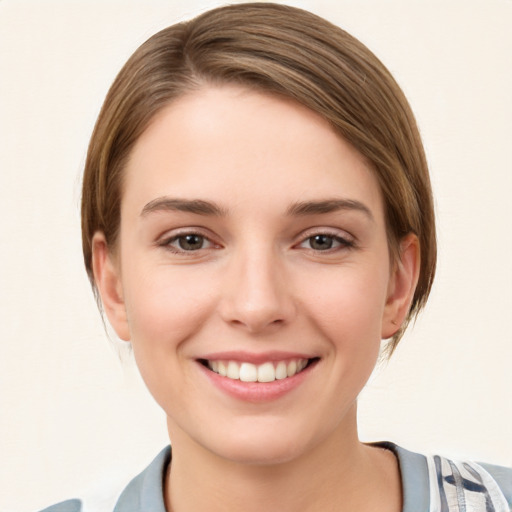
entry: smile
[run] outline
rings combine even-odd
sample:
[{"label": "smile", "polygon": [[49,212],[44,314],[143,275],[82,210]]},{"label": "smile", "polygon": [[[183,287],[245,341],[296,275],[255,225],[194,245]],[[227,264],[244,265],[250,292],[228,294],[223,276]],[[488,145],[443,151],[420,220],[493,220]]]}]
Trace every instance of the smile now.
[{"label": "smile", "polygon": [[242,362],[230,360],[226,361],[208,360],[205,365],[212,371],[223,377],[244,382],[254,382],[267,383],[292,377],[306,368],[310,360],[301,358],[284,361],[266,362],[258,365],[247,362]]}]

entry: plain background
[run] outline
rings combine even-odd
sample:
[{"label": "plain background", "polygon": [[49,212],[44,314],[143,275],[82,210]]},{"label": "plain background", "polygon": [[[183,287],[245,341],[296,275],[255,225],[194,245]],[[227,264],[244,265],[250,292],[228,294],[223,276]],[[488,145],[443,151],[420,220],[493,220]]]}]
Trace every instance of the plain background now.
[{"label": "plain background", "polygon": [[[167,443],[164,416],[142,385],[127,350],[106,337],[82,266],[79,225],[80,177],[89,136],[105,93],[118,70],[138,45],[159,29],[220,3],[213,1],[44,1],[0,0],[0,511],[30,511],[93,487],[127,482]],[[451,0],[440,2],[405,0],[307,0],[289,2],[316,12],[348,30],[371,48],[395,75],[413,105],[425,143],[436,197],[440,247],[438,277],[427,309],[404,339],[390,363],[378,369],[360,400],[361,437],[366,441],[390,439],[414,450],[512,465],[512,198],[512,2],[508,0]]]}]

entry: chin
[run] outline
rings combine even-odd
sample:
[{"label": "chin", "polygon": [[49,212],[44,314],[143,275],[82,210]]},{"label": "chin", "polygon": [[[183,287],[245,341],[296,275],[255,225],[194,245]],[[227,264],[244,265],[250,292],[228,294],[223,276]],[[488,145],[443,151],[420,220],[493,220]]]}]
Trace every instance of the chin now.
[{"label": "chin", "polygon": [[224,446],[216,453],[225,459],[238,464],[248,465],[263,466],[282,464],[289,462],[299,457],[305,451],[298,445],[289,441],[285,442],[273,439],[273,440],[250,441],[230,442],[228,446]]},{"label": "chin", "polygon": [[238,464],[251,465],[272,465],[283,464],[299,458],[309,451],[315,444],[315,437],[306,429],[301,429],[298,425],[290,426],[287,421],[284,425],[274,421],[267,422],[263,421],[258,425],[252,424],[251,428],[241,425],[223,432],[218,432],[218,436],[209,435],[202,444],[210,452],[224,459]]}]

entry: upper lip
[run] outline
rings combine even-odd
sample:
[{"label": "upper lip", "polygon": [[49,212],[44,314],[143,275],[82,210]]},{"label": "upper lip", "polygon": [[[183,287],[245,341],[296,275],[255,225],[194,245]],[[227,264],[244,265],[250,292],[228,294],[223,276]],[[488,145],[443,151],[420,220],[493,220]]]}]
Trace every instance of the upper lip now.
[{"label": "upper lip", "polygon": [[246,362],[254,364],[260,364],[268,362],[284,361],[294,359],[310,359],[318,357],[317,355],[296,352],[276,351],[271,351],[262,353],[258,353],[241,351],[225,351],[219,352],[205,354],[198,358],[198,360],[219,361],[231,361]]}]

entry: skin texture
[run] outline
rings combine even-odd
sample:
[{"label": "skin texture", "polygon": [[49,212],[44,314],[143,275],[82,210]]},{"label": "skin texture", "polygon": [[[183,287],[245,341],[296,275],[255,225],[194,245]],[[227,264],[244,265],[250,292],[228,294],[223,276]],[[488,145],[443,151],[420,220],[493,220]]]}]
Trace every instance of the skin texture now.
[{"label": "skin texture", "polygon": [[[396,462],[389,453],[362,445],[357,438],[356,399],[374,368],[382,338],[391,337],[406,315],[418,276],[418,241],[412,234],[401,241],[401,262],[391,262],[380,190],[370,167],[361,155],[335,133],[321,117],[294,102],[236,87],[206,87],[180,98],[159,113],[137,143],[127,165],[122,202],[120,236],[115,250],[109,250],[100,232],[94,238],[94,271],[104,308],[119,337],[131,341],[138,366],[151,393],[166,413],[173,450],[172,468],[167,479],[166,505],[174,510],[255,510],[271,503],[281,510],[400,510],[400,484]],[[241,399],[212,384],[211,373],[198,360],[221,358],[227,352],[239,360],[284,358],[300,355],[316,361],[290,390],[273,399]],[[328,202],[351,201],[332,211],[298,208],[296,204]],[[176,210],[176,200],[197,201],[185,211]],[[186,235],[195,234],[193,249],[186,245]]]}]

